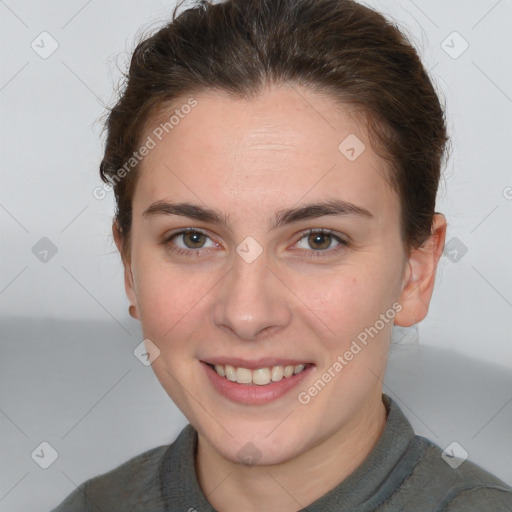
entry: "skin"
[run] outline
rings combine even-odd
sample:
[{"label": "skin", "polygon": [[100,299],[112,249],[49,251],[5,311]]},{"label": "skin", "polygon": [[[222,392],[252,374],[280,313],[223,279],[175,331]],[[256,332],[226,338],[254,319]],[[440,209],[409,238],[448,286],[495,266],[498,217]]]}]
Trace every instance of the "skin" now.
[{"label": "skin", "polygon": [[[387,164],[372,150],[363,124],[346,108],[337,107],[331,98],[297,86],[271,87],[250,101],[212,92],[196,95],[198,105],[143,159],[133,199],[133,219],[130,251],[124,254],[126,291],[135,317],[141,320],[144,335],[161,350],[152,366],[163,387],[199,433],[196,466],[199,482],[210,503],[219,511],[296,511],[317,499],[354,472],[375,445],[386,423],[386,412],[380,395],[391,335],[392,320],[306,405],[299,403],[297,393],[308,389],[349,348],[352,341],[397,302],[402,307],[393,322],[406,327],[425,318],[433,289],[436,267],[444,245],[446,225],[443,215],[436,215],[432,235],[421,248],[407,253],[400,235],[400,209],[398,197],[386,182]],[[265,405],[236,404],[219,394],[211,385],[200,362],[218,355],[254,359],[261,357],[289,357],[316,365],[298,388]],[[274,228],[269,227],[280,210],[339,198],[371,211],[371,218],[353,214],[312,218]],[[226,226],[175,215],[143,213],[157,201],[176,203],[187,202],[219,211],[228,218]],[[349,161],[337,148],[349,134],[355,134],[367,148],[355,161]],[[250,235],[264,251],[250,264],[237,254],[236,247]],[[253,467],[240,464],[238,452],[249,442],[256,446],[262,458]],[[332,238],[311,239],[305,230],[321,228],[331,230],[348,242],[345,247]],[[208,235],[191,240],[188,236],[169,237],[182,228],[199,228]],[[114,228],[116,243],[122,248],[122,238]],[[187,254],[177,254],[172,248],[181,248]]]}]

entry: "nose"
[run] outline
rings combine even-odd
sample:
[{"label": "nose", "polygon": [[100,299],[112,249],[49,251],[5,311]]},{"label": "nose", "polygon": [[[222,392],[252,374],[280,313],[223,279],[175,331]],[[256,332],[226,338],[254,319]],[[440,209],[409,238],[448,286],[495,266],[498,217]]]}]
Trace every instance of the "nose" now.
[{"label": "nose", "polygon": [[222,329],[230,331],[239,339],[249,341],[256,341],[286,327],[290,323],[291,315],[289,304],[290,298],[287,293],[287,288],[269,267],[264,253],[255,261],[248,263],[237,255],[231,270],[222,282],[217,299],[214,305],[213,316],[214,323]]}]

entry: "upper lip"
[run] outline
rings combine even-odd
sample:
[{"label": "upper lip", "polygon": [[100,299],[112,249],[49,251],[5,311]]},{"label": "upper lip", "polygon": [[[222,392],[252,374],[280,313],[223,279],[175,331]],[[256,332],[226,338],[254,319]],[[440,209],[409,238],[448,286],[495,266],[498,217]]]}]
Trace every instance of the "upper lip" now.
[{"label": "upper lip", "polygon": [[213,357],[200,360],[206,364],[221,365],[225,366],[228,365],[235,367],[240,367],[253,370],[261,368],[269,368],[275,366],[295,366],[301,364],[311,364],[304,360],[285,358],[266,357],[253,360],[249,360],[241,358],[225,357]]}]

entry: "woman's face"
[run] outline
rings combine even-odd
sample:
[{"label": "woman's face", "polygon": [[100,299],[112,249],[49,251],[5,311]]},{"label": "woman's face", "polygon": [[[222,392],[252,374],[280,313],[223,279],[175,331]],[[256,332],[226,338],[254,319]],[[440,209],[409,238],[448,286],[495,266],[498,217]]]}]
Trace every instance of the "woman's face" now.
[{"label": "woman's face", "polygon": [[[374,153],[362,124],[327,98],[304,88],[286,86],[270,89],[250,102],[218,93],[195,95],[197,103],[161,141],[148,129],[156,144],[144,159],[134,196],[130,259],[127,275],[128,294],[141,321],[144,335],[161,352],[152,365],[160,383],[192,424],[215,450],[233,462],[252,458],[254,462],[270,464],[288,460],[348,428],[362,412],[379,400],[394,315],[403,285],[407,260],[400,235],[400,210],[398,197],[385,181],[386,162]],[[289,377],[289,366],[306,365],[303,371]]]}]

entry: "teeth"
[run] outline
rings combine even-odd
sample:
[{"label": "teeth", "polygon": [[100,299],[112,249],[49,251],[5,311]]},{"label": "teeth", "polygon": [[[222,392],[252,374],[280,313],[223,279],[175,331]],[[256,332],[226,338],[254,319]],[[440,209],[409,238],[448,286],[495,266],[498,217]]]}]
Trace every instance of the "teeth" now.
[{"label": "teeth", "polygon": [[236,381],[239,383],[246,384],[250,384],[252,381],[252,371],[248,369],[242,368],[237,368],[236,373]]},{"label": "teeth", "polygon": [[229,365],[226,365],[225,368],[225,375],[228,380],[235,382],[236,380],[236,371],[234,367]]},{"label": "teeth", "polygon": [[262,368],[260,369],[254,370],[252,373],[252,381],[254,384],[261,385],[266,385],[270,383],[271,381],[271,370],[268,368]]},{"label": "teeth", "polygon": [[289,377],[293,375],[295,366],[287,366],[285,367],[284,368],[284,377]]},{"label": "teeth", "polygon": [[294,374],[297,374],[303,371],[305,366],[302,364],[298,364],[300,365],[296,365],[294,369]]},{"label": "teeth", "polygon": [[284,376],[284,370],[283,366],[276,366],[272,367],[271,375],[271,379],[273,382],[277,382],[281,380]]},{"label": "teeth", "polygon": [[282,366],[281,365],[253,370],[240,367],[236,368],[230,365],[220,365],[216,364],[214,368],[217,374],[228,379],[229,381],[236,382],[240,384],[254,384],[262,386],[270,384],[272,382],[277,382],[285,378],[287,378],[302,372],[306,366],[305,364]]}]

